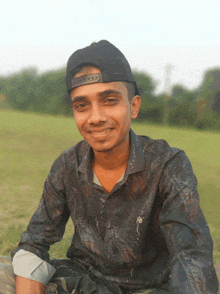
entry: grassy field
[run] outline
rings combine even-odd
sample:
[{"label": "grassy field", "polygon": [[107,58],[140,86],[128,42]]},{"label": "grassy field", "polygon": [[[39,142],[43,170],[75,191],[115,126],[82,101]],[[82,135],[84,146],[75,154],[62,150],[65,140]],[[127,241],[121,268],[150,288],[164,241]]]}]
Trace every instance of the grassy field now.
[{"label": "grassy field", "polygon": [[[11,250],[17,247],[20,237],[21,232],[25,230],[29,220],[36,208],[40,199],[44,182],[51,166],[53,162],[60,154],[64,150],[72,146],[82,139],[77,130],[73,118],[46,116],[18,112],[5,109],[0,111],[0,159],[1,163],[0,172],[0,221],[1,225],[0,236],[0,255],[10,255]],[[220,133],[172,128],[145,124],[135,123],[132,124],[132,129],[138,134],[146,135],[156,139],[166,139],[171,146],[180,148],[184,150],[191,161],[193,168],[198,180],[198,189],[200,196],[202,208],[210,228],[214,243],[214,264],[220,261],[220,156]],[[50,253],[51,257],[64,257],[73,233],[73,228],[70,222],[68,222],[65,234],[63,240],[59,243],[51,246]]]}]

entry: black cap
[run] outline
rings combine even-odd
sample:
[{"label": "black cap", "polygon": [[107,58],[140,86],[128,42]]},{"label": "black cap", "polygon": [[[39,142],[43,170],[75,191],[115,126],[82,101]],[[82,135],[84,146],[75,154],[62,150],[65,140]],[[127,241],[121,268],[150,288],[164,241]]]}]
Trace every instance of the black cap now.
[{"label": "black cap", "polygon": [[[116,48],[113,44],[105,40],[100,40],[102,41],[92,43],[91,45],[84,48],[78,50],[73,53],[70,57],[67,64],[66,77],[66,82],[68,93],[66,98],[66,102],[71,105],[70,93],[73,89],[82,85],[100,82],[104,82],[104,83],[116,81],[133,82],[135,86],[135,95],[140,95],[133,75],[129,64],[127,60],[120,50]],[[99,68],[102,74],[95,74],[84,76],[78,78],[74,78],[74,70],[78,67],[83,65],[90,64],[95,66]]]}]

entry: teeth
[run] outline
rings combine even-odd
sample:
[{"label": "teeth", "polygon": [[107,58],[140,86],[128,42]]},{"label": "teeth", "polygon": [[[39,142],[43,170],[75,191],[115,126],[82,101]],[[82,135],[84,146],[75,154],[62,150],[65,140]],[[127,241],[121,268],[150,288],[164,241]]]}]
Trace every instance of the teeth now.
[{"label": "teeth", "polygon": [[94,134],[98,134],[110,132],[112,129],[109,129],[105,130],[97,132],[91,132]]},{"label": "teeth", "polygon": [[97,132],[93,132],[96,133],[103,133],[111,131],[111,129],[108,129],[106,130],[101,131]]}]

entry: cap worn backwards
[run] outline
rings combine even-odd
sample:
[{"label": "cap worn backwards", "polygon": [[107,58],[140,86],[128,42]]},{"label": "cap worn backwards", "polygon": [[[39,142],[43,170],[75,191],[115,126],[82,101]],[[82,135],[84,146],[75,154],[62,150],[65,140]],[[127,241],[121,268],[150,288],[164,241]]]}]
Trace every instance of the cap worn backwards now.
[{"label": "cap worn backwards", "polygon": [[[92,43],[91,45],[76,51],[71,55],[67,63],[66,78],[66,83],[68,94],[66,98],[66,102],[71,106],[70,92],[75,88],[87,84],[102,82],[106,83],[116,81],[133,82],[135,86],[135,95],[140,95],[133,75],[129,64],[127,60],[120,50],[116,48],[113,44],[105,40],[100,40],[102,41]],[[74,70],[78,67],[83,65],[90,64],[95,66],[100,69],[101,73],[92,74],[75,78],[74,77]]]}]

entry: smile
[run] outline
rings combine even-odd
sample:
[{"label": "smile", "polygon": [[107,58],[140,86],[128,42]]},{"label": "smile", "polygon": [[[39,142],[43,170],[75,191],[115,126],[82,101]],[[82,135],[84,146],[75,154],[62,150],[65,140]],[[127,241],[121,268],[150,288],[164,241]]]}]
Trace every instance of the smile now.
[{"label": "smile", "polygon": [[107,134],[114,129],[105,129],[107,130],[97,131],[93,131],[89,132],[93,135],[91,136],[98,137],[103,136]]}]

